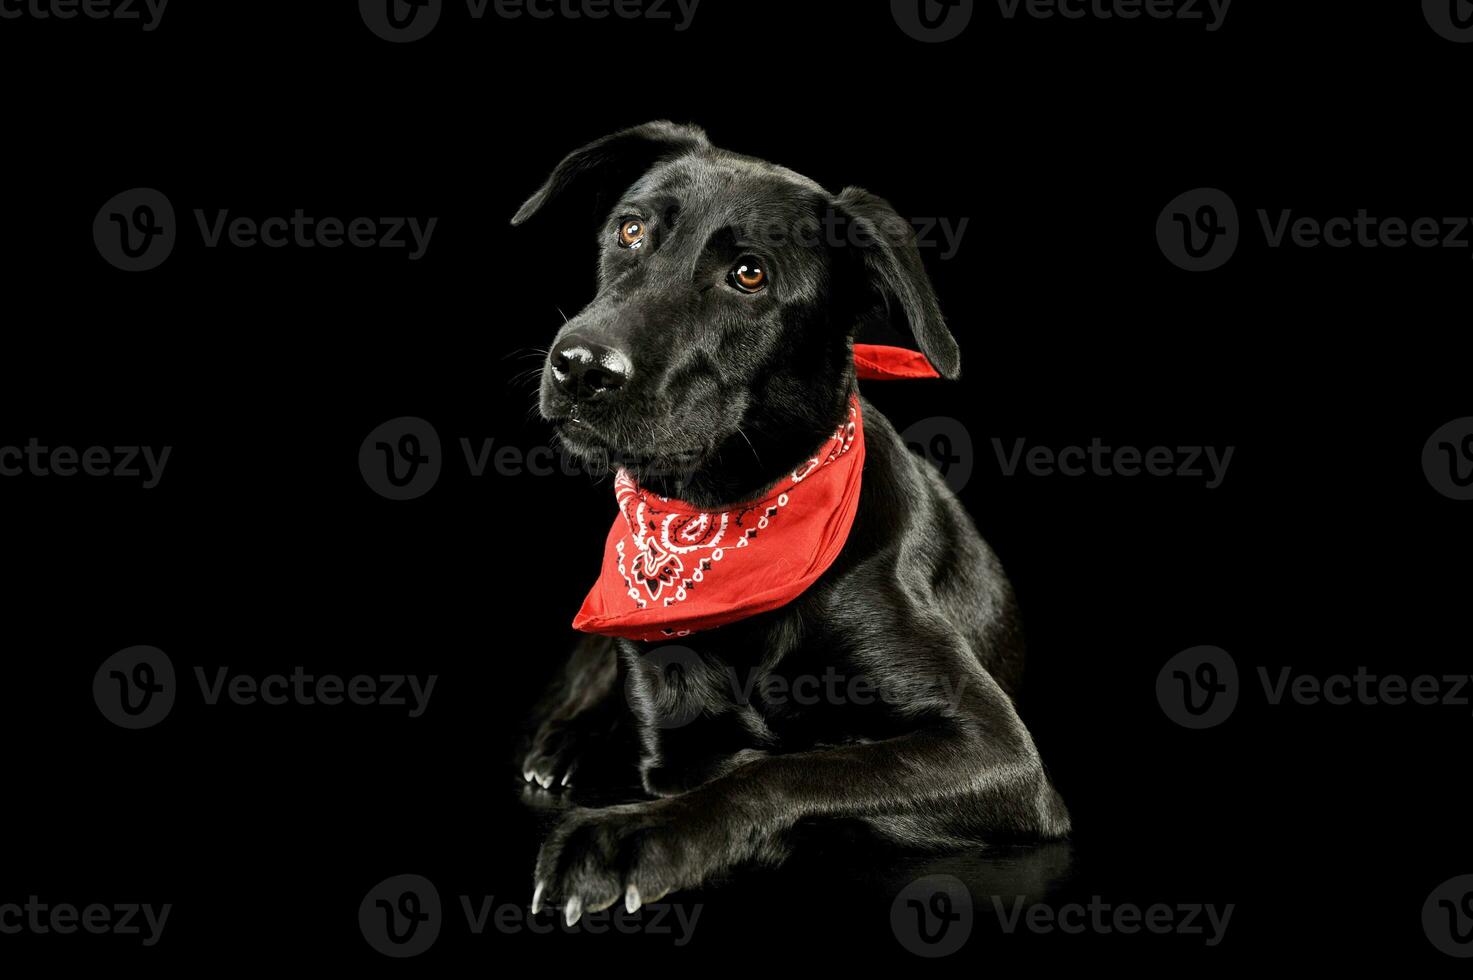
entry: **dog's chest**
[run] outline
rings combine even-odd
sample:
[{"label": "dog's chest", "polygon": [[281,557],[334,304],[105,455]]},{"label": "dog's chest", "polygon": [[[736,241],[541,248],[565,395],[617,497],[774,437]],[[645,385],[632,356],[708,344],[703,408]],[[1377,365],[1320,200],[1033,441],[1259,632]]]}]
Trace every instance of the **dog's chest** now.
[{"label": "dog's chest", "polygon": [[628,647],[630,704],[645,726],[647,745],[664,755],[681,754],[724,756],[744,750],[793,751],[828,742],[850,740],[872,726],[866,720],[884,705],[864,689],[864,681],[837,664],[823,662],[816,650],[790,649],[777,659],[757,648],[743,648],[729,641],[716,645],[694,637],[690,646]]}]

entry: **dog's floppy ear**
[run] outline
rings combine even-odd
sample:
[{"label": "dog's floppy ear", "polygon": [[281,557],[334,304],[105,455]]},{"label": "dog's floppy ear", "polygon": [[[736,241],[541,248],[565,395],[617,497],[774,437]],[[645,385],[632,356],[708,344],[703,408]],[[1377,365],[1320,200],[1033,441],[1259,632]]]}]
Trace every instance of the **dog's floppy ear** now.
[{"label": "dog's floppy ear", "polygon": [[512,220],[514,226],[523,224],[554,199],[572,194],[585,195],[594,211],[607,205],[603,199],[612,194],[620,194],[640,176],[661,160],[691,150],[709,146],[705,133],[696,127],[664,121],[655,121],[603,137],[569,154],[553,171],[541,188],[524,203]]},{"label": "dog's floppy ear", "polygon": [[940,374],[947,379],[956,379],[960,371],[959,349],[944,320],[935,291],[925,270],[912,226],[901,217],[888,202],[860,188],[848,187],[837,197],[835,204],[850,226],[846,244],[856,247],[862,258],[865,274],[887,309],[892,301],[898,303],[921,350]]}]

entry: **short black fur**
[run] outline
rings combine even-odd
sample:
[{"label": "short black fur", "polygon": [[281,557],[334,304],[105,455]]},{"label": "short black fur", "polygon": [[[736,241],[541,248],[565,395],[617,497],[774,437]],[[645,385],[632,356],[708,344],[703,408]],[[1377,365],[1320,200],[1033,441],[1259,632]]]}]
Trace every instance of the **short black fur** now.
[{"label": "short black fur", "polygon": [[[814,586],[784,608],[685,639],[680,654],[625,640],[585,638],[541,709],[522,773],[537,792],[589,787],[635,773],[646,800],[605,807],[570,808],[541,849],[534,904],[561,903],[570,919],[623,899],[632,908],[748,864],[781,862],[795,827],[821,819],[860,819],[889,841],[932,849],[975,845],[1007,837],[1058,838],[1069,833],[1069,817],[1015,708],[1024,650],[1012,590],[997,560],[938,473],[911,452],[880,413],[865,402],[866,454],[859,514],[840,557]],[[520,225],[556,200],[596,210],[601,282],[597,297],[559,332],[544,370],[539,407],[570,450],[608,467],[623,466],[647,489],[713,509],[758,498],[832,435],[856,390],[852,346],[857,331],[878,318],[906,327],[944,376],[957,377],[960,359],[907,226],[883,200],[853,187],[835,196],[791,170],[714,148],[696,128],[660,122],[615,134],[569,155],[513,220]],[[768,276],[765,288],[749,294],[732,279],[732,269],[751,257]],[[630,754],[621,768],[613,749],[626,744]]]}]

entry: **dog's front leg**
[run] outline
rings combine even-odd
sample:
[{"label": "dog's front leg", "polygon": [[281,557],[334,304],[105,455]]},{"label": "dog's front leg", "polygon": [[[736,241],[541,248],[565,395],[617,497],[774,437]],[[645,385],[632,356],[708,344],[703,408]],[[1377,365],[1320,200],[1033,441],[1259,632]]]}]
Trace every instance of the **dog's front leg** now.
[{"label": "dog's front leg", "polygon": [[979,840],[989,832],[1057,837],[1068,833],[1068,816],[1044,773],[1033,743],[1007,696],[985,675],[971,685],[973,690],[930,723],[909,734],[887,740],[790,754],[758,757],[693,791],[666,799],[603,810],[580,810],[569,814],[544,845],[537,864],[535,904],[562,903],[570,920],[624,898],[631,909],[677,890],[694,887],[740,864],[779,862],[785,854],[784,833],[802,818],[825,816],[871,818],[905,828],[912,843],[944,846]]},{"label": "dog's front leg", "polygon": [[[555,682],[535,711],[536,726],[530,743],[521,757],[519,770],[527,782],[548,789],[560,789],[571,784],[585,756],[598,752],[615,755],[621,747],[613,737],[625,705],[618,691],[618,659],[612,641],[603,637],[588,636],[581,640]],[[597,777],[599,768],[595,765],[589,775]]]}]

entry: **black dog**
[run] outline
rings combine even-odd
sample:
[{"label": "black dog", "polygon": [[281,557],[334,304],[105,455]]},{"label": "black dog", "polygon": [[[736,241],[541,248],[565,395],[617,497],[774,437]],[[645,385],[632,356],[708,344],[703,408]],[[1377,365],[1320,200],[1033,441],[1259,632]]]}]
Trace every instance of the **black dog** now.
[{"label": "black dog", "polygon": [[[879,412],[863,402],[867,448],[858,514],[841,555],[817,583],[784,607],[680,640],[696,656],[670,671],[648,644],[594,637],[583,640],[545,707],[523,771],[545,790],[617,774],[605,758],[621,722],[630,726],[646,801],[567,813],[540,851],[533,906],[560,901],[570,922],[624,898],[630,910],[742,864],[779,862],[794,828],[815,818],[857,819],[893,842],[928,848],[967,846],[1006,837],[1060,838],[1069,832],[1069,817],[1014,706],[1024,648],[1011,589],[999,564],[937,472],[910,452]],[[709,509],[757,499],[833,435],[856,391],[853,338],[871,320],[904,320],[930,361],[947,378],[958,376],[959,358],[908,225],[883,201],[854,187],[834,196],[795,172],[712,147],[699,129],[660,121],[606,137],[569,155],[512,221],[520,225],[553,202],[577,204],[604,218],[598,297],[559,332],[541,376],[540,408],[572,453],[622,466],[644,489]],[[804,678],[868,679],[884,697],[791,697]],[[694,720],[675,729],[665,723],[672,715]]]}]

